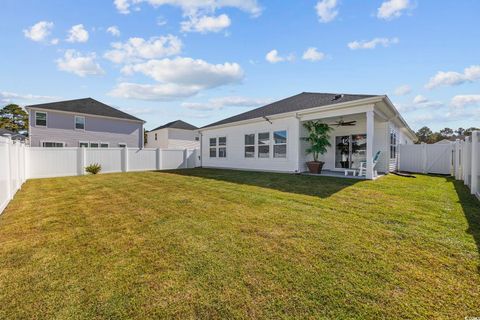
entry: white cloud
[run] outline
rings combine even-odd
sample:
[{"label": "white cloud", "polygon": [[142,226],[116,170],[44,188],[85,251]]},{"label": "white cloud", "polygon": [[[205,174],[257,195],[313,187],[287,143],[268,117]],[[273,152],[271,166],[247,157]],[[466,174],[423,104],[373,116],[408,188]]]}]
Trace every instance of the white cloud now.
[{"label": "white cloud", "polygon": [[243,79],[244,73],[240,66],[236,63],[210,64],[203,60],[182,57],[178,57],[174,59],[150,60],[144,63],[140,63],[126,66],[121,69],[123,73],[129,75],[133,73],[141,73],[152,78],[157,81],[161,82],[182,84],[187,85],[198,85],[205,88],[210,88],[220,86],[225,84],[238,82]]},{"label": "white cloud", "polygon": [[116,26],[112,26],[108,27],[106,31],[108,31],[106,32],[112,35],[112,36],[119,37],[121,33],[120,32],[119,28]]},{"label": "white cloud", "polygon": [[178,37],[171,35],[159,37],[153,37],[147,40],[137,37],[128,39],[125,43],[117,42],[110,44],[114,49],[106,52],[104,57],[115,63],[123,63],[139,61],[141,59],[149,59],[160,58],[180,54],[182,47],[182,42]]},{"label": "white cloud", "polygon": [[480,105],[480,94],[474,94],[470,95],[457,95],[453,97],[451,101],[451,105],[455,108],[460,108],[460,109],[466,106],[479,105]]},{"label": "white cloud", "polygon": [[72,49],[65,51],[64,57],[57,60],[56,61],[58,69],[62,71],[70,72],[82,77],[89,75],[101,75],[105,73],[104,71],[96,61],[96,53],[91,53],[83,55],[80,53]]},{"label": "white cloud", "polygon": [[201,89],[200,87],[192,86],[184,86],[176,84],[141,84],[124,82],[117,85],[113,90],[109,92],[109,95],[116,97],[129,99],[148,100],[169,101],[192,96],[198,93]]},{"label": "white cloud", "polygon": [[131,0],[114,0],[114,4],[119,13],[126,14],[130,13],[130,4]]},{"label": "white cloud", "polygon": [[39,42],[46,40],[48,36],[49,36],[54,25],[53,22],[43,21],[41,21],[27,29],[23,29],[24,36],[34,41]]},{"label": "white cloud", "polygon": [[322,52],[320,52],[314,47],[309,47],[304,53],[302,57],[302,59],[312,61],[312,62],[319,61],[324,59],[326,55]]},{"label": "white cloud", "polygon": [[84,24],[79,24],[71,27],[71,28],[68,32],[68,36],[66,40],[66,41],[71,42],[87,42],[89,38],[89,34],[87,30],[86,31],[83,25]]},{"label": "white cloud", "polygon": [[480,65],[472,65],[472,66],[465,68],[463,73],[456,72],[452,71],[446,72],[440,71],[434,76],[433,76],[425,86],[428,89],[432,89],[441,86],[453,86],[458,85],[469,82],[472,82],[480,79]]},{"label": "white cloud", "polygon": [[326,23],[330,22],[334,20],[338,14],[337,6],[339,1],[335,0],[322,0],[317,2],[316,7],[317,15],[319,16],[319,20],[324,23]]},{"label": "white cloud", "polygon": [[208,102],[186,102],[181,105],[184,107],[193,110],[202,111],[222,110],[225,107],[245,107],[250,108],[259,107],[267,104],[272,102],[272,99],[257,99],[245,97],[237,96],[228,96],[226,97],[214,98],[209,100]]},{"label": "white cloud", "polygon": [[222,14],[218,16],[203,16],[199,17],[195,16],[190,16],[189,20],[181,22],[181,31],[186,32],[197,32],[202,33],[213,32],[217,32],[221,31],[226,28],[227,28],[231,25],[231,21],[227,14]]},{"label": "white cloud", "polygon": [[185,16],[196,15],[200,12],[204,13],[212,13],[221,8],[228,7],[236,8],[249,13],[254,16],[260,15],[262,10],[260,6],[258,5],[257,0],[114,0],[114,4],[119,12],[123,14],[129,14],[131,5],[138,5],[142,3],[148,3],[154,7],[158,7],[164,5],[168,5],[180,7]]},{"label": "white cloud", "polygon": [[237,63],[211,64],[199,59],[196,60],[191,58],[178,57],[174,59],[150,60],[144,63],[133,64],[122,67],[122,73],[129,75],[136,73],[141,73],[157,81],[159,83],[150,84],[121,83],[109,93],[112,95],[118,97],[139,99],[146,100],[170,100],[192,96],[203,90],[209,89],[235,83],[239,83],[244,77],[244,72]]},{"label": "white cloud", "polygon": [[292,61],[296,58],[295,57],[292,53],[288,56],[284,57],[279,55],[279,52],[275,49],[267,53],[265,57],[266,60],[271,63],[276,63],[286,61]]},{"label": "white cloud", "polygon": [[389,1],[384,1],[378,9],[377,13],[377,17],[381,19],[390,20],[401,16],[404,10],[409,9],[411,6],[409,0],[387,0]]},{"label": "white cloud", "polygon": [[48,101],[57,100],[58,98],[59,97],[28,94],[20,94],[11,92],[3,91],[1,92],[0,93],[0,103],[14,103],[20,101]]},{"label": "white cloud", "polygon": [[412,91],[411,86],[407,85],[400,85],[402,86],[397,87],[394,92],[396,96],[401,96],[409,94]]},{"label": "white cloud", "polygon": [[382,45],[384,47],[389,47],[390,45],[399,43],[399,39],[397,38],[375,38],[372,40],[368,41],[362,40],[364,41],[355,41],[348,43],[348,47],[352,50],[363,49],[373,49],[377,47],[378,45]]},{"label": "white cloud", "polygon": [[416,104],[423,104],[428,102],[429,100],[425,97],[422,95],[418,95],[413,99],[413,103]]}]

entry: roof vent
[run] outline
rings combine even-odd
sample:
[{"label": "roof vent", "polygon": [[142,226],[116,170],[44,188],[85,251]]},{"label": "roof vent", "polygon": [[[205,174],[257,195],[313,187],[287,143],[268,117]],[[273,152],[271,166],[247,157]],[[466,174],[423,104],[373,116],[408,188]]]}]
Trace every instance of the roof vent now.
[{"label": "roof vent", "polygon": [[332,100],[332,101],[336,101],[342,98],[343,98],[344,95],[342,94],[339,94],[335,95],[333,99]]}]

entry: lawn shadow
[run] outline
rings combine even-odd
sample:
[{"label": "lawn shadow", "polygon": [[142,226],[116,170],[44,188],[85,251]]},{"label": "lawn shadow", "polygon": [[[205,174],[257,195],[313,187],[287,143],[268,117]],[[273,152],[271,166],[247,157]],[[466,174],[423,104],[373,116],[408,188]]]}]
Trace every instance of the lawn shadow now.
[{"label": "lawn shadow", "polygon": [[[475,242],[477,247],[477,251],[480,257],[480,202],[474,195],[470,194],[469,188],[465,186],[463,181],[455,180],[453,178],[446,181],[453,183],[465,216],[467,220],[468,224],[468,228],[466,231],[473,236]],[[480,274],[480,260],[477,269]]]},{"label": "lawn shadow", "polygon": [[350,179],[321,176],[311,176],[294,174],[265,172],[245,171],[218,169],[197,168],[193,169],[172,170],[164,171],[159,171],[173,174],[211,179],[233,183],[248,185],[272,189],[284,192],[312,196],[326,198],[344,189],[362,181],[357,179]]}]

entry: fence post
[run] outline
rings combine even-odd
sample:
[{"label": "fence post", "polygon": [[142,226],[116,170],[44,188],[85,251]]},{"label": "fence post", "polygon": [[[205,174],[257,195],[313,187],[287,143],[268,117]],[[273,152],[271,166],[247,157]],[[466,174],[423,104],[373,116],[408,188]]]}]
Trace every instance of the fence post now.
[{"label": "fence post", "polygon": [[128,157],[128,148],[126,147],[125,146],[122,150],[122,154],[123,162],[122,160],[123,165],[122,172],[128,172],[129,168]]},{"label": "fence post", "polygon": [[7,167],[8,165],[7,172],[7,196],[10,201],[13,197],[13,193],[11,189],[11,178],[12,180],[11,173],[12,167],[11,158],[11,154],[10,156],[11,150],[11,141],[10,137],[7,137],[7,144],[6,142],[7,148],[6,147],[7,153]]},{"label": "fence post", "polygon": [[78,150],[78,164],[77,171],[78,175],[83,175],[85,174],[86,160],[86,148],[84,147],[79,147]]},{"label": "fence post", "polygon": [[479,137],[479,131],[474,131],[472,132],[471,141],[471,163],[470,167],[471,171],[471,192],[472,194],[476,194],[476,189],[477,191],[479,181],[478,180],[478,176],[477,172],[479,171],[478,165],[479,166],[480,159],[477,158],[478,154],[479,142],[480,144]]},{"label": "fence post", "polygon": [[456,139],[454,147],[455,147],[455,158],[454,162],[455,168],[455,179],[458,180],[460,179],[460,140],[458,139]]},{"label": "fence post", "polygon": [[156,151],[156,168],[157,170],[161,170],[162,164],[162,158],[161,160],[162,154],[162,150],[159,148],[157,148]]},{"label": "fence post", "polygon": [[188,150],[186,149],[184,149],[183,152],[183,168],[188,168],[187,154]]},{"label": "fence post", "polygon": [[423,142],[422,145],[422,172],[425,174],[427,174],[427,144]]}]

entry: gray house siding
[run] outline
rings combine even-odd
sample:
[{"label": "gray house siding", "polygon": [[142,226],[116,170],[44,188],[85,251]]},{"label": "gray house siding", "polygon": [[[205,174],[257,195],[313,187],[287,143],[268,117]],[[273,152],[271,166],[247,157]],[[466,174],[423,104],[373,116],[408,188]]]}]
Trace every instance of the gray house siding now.
[{"label": "gray house siding", "polygon": [[[109,118],[89,115],[52,111],[48,111],[29,108],[30,128],[29,136],[31,146],[36,147],[42,146],[42,142],[63,142],[65,147],[78,147],[80,142],[95,142],[108,143],[110,147],[118,147],[118,143],[125,143],[128,147],[135,148],[143,148],[143,122],[131,120]],[[35,111],[47,112],[47,127],[37,127],[35,123]],[[85,116],[85,130],[76,130],[74,127],[74,115]]]}]

